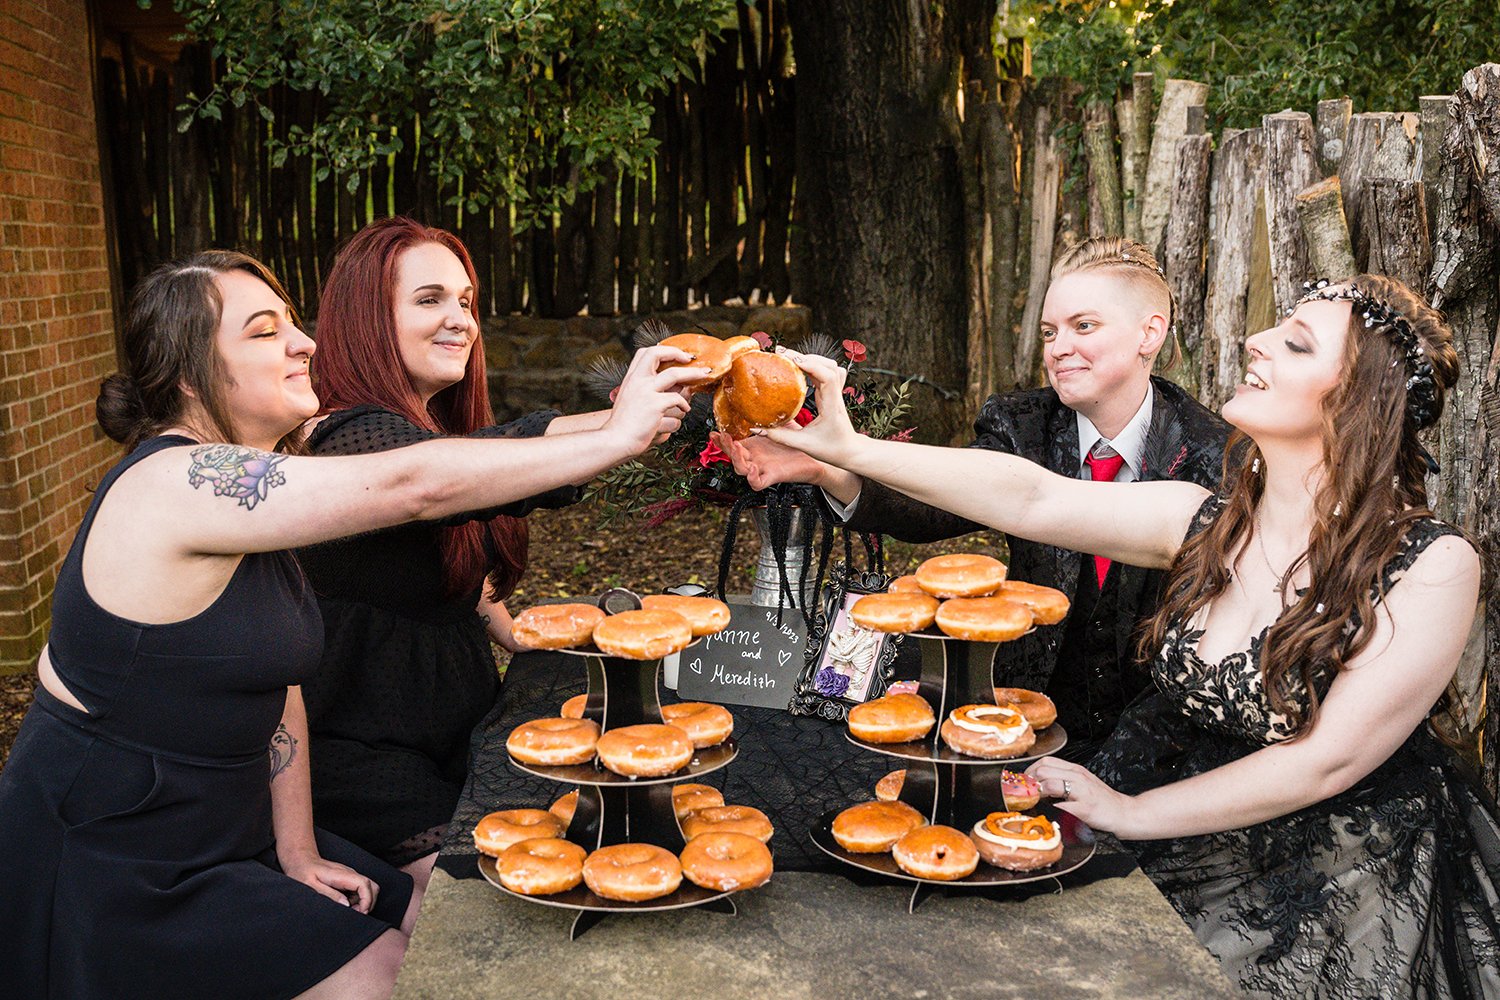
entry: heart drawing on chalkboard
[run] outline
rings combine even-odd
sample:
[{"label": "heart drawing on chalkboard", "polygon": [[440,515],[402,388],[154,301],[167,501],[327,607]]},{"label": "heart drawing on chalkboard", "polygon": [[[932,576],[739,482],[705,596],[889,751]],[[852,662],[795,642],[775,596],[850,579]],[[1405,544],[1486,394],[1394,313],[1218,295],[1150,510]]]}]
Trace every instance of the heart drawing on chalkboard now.
[{"label": "heart drawing on chalkboard", "polygon": [[783,650],[778,652],[779,665],[785,665],[790,660],[792,653],[789,651]]}]

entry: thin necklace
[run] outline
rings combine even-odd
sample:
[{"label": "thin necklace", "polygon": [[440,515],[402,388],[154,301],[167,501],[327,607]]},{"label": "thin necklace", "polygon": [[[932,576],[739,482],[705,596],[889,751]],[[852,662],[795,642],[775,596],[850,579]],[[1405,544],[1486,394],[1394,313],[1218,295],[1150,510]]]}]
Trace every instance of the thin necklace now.
[{"label": "thin necklace", "polygon": [[1276,581],[1273,591],[1284,599],[1284,581],[1285,571],[1278,573],[1271,561],[1264,543],[1264,536],[1259,510],[1255,517],[1255,533],[1259,550],[1266,565]]}]

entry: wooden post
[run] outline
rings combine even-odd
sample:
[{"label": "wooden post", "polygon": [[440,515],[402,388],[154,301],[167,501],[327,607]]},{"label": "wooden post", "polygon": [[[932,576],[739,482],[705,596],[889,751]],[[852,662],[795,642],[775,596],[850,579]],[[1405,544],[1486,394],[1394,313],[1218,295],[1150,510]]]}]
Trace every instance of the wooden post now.
[{"label": "wooden post", "polygon": [[1214,411],[1229,397],[1242,375],[1242,345],[1246,330],[1247,297],[1251,278],[1251,245],[1257,206],[1256,192],[1264,188],[1265,154],[1263,129],[1225,130],[1213,160],[1208,277],[1203,332],[1199,352],[1200,385],[1199,399]]},{"label": "wooden post", "polygon": [[1420,115],[1408,112],[1392,113],[1365,177],[1405,180],[1420,180],[1422,164]]},{"label": "wooden post", "polygon": [[986,380],[992,391],[1013,389],[1015,365],[1014,304],[1017,281],[1018,195],[1016,171],[1017,149],[1005,109],[1000,103],[990,102],[983,106],[980,122],[980,138],[989,242],[985,256],[986,287],[988,296],[987,316],[990,357]]},{"label": "wooden post", "polygon": [[1346,135],[1352,111],[1352,101],[1346,97],[1318,101],[1316,115],[1317,157],[1319,169],[1324,176],[1331,176],[1338,173],[1345,150]]},{"label": "wooden post", "polygon": [[1344,157],[1340,169],[1343,208],[1352,243],[1355,247],[1359,247],[1360,212],[1362,207],[1362,187],[1384,133],[1393,115],[1388,112],[1365,112],[1352,115],[1347,132]]},{"label": "wooden post", "polygon": [[[1500,64],[1486,63],[1469,71],[1464,75],[1459,96],[1458,118],[1467,142],[1464,152],[1476,166],[1479,195],[1491,220],[1500,220],[1500,131],[1495,125],[1500,112]],[[1486,121],[1484,115],[1492,116]]]},{"label": "wooden post", "polygon": [[1028,291],[1015,358],[1015,379],[1018,386],[1029,387],[1035,384],[1040,350],[1040,315],[1052,263],[1061,166],[1053,133],[1050,106],[1040,102],[1036,108],[1031,168],[1030,241]]},{"label": "wooden post", "polygon": [[1084,128],[1084,146],[1087,159],[1089,183],[1088,232],[1091,237],[1122,234],[1124,226],[1118,168],[1114,151],[1114,138],[1109,106],[1101,102],[1094,102],[1087,107]]},{"label": "wooden post", "polygon": [[619,180],[618,168],[611,162],[600,169],[602,179],[594,190],[592,228],[589,235],[587,303],[589,316],[613,315],[616,311],[615,293],[617,258],[620,240],[620,233],[617,217],[617,188]]},{"label": "wooden post", "polygon": [[1358,271],[1343,211],[1340,178],[1334,174],[1296,194],[1295,203],[1307,245],[1311,275],[1336,280],[1355,275]]},{"label": "wooden post", "polygon": [[1423,186],[1419,180],[1372,178],[1366,181],[1362,213],[1365,223],[1361,232],[1367,271],[1396,278],[1414,289],[1422,290],[1429,273],[1432,259],[1427,222]]},{"label": "wooden post", "polygon": [[[1166,228],[1164,270],[1176,303],[1176,331],[1183,349],[1193,358],[1198,358],[1204,318],[1204,259],[1207,242],[1207,217],[1212,138],[1207,134],[1187,135],[1178,142],[1172,203],[1173,209]],[[1184,364],[1181,369],[1189,391],[1193,391],[1200,371],[1196,365]],[[1170,346],[1165,355],[1171,357]]]},{"label": "wooden post", "polygon": [[1442,162],[1442,147],[1445,134],[1453,119],[1457,99],[1451,95],[1419,96],[1421,124],[1422,173],[1428,217],[1429,231],[1436,232],[1436,206],[1438,195],[1438,180]]},{"label": "wooden post", "polygon": [[987,101],[983,80],[969,79],[964,89],[964,113],[959,128],[959,169],[964,217],[964,259],[967,282],[968,316],[966,331],[966,373],[965,406],[974,413],[989,394],[993,378],[991,364],[993,352],[989,337],[987,284],[988,274],[984,264],[988,242],[983,185],[981,124],[982,110]]},{"label": "wooden post", "polygon": [[1156,254],[1160,255],[1167,218],[1171,211],[1170,197],[1173,189],[1173,172],[1176,162],[1176,144],[1187,131],[1188,106],[1205,104],[1208,91],[1208,85],[1196,81],[1169,79],[1164,88],[1153,132],[1144,188],[1145,197],[1141,210],[1141,241]]},{"label": "wooden post", "polygon": [[1134,101],[1125,97],[1115,103],[1117,130],[1120,140],[1120,177],[1122,220],[1121,234],[1130,239],[1139,240],[1140,212],[1140,197],[1134,186],[1136,161],[1145,154],[1136,148]]},{"label": "wooden post", "polygon": [[1319,179],[1314,148],[1314,132],[1311,117],[1303,112],[1284,111],[1263,117],[1266,146],[1265,204],[1275,307],[1278,313],[1289,309],[1301,293],[1301,283],[1311,277],[1308,250],[1296,204],[1296,195]]},{"label": "wooden post", "polygon": [[1134,193],[1136,233],[1130,238],[1142,241],[1154,249],[1155,244],[1145,239],[1146,228],[1145,219],[1146,194],[1149,186],[1149,171],[1152,155],[1153,123],[1158,116],[1158,103],[1155,96],[1154,73],[1142,72],[1133,74],[1131,99],[1132,107],[1131,129],[1134,154],[1128,186]]}]

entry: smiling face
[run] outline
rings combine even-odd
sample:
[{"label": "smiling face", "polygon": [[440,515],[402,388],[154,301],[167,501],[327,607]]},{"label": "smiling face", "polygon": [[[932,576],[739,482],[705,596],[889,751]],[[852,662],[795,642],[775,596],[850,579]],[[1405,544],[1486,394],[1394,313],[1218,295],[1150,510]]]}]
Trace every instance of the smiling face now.
[{"label": "smiling face", "polygon": [[1127,421],[1139,405],[1149,384],[1150,362],[1163,343],[1168,323],[1165,312],[1131,281],[1104,267],[1062,275],[1049,285],[1042,311],[1043,359],[1048,379],[1063,403],[1104,427],[1094,414],[1124,406]]},{"label": "smiling face", "polygon": [[293,323],[287,303],[262,280],[240,269],[218,273],[214,278],[223,306],[214,342],[225,374],[223,401],[241,442],[268,449],[318,411],[319,402],[309,380],[309,364],[316,344]]},{"label": "smiling face", "polygon": [[425,403],[442,390],[463,380],[471,352],[480,331],[473,310],[475,291],[465,266],[453,252],[437,243],[422,243],[403,252],[397,261],[393,308],[400,357],[415,390]]},{"label": "smiling face", "polygon": [[1325,397],[1343,377],[1351,306],[1347,301],[1306,301],[1278,325],[1250,336],[1245,343],[1249,357],[1245,378],[1221,413],[1225,420],[1258,440],[1315,440],[1321,437]]}]

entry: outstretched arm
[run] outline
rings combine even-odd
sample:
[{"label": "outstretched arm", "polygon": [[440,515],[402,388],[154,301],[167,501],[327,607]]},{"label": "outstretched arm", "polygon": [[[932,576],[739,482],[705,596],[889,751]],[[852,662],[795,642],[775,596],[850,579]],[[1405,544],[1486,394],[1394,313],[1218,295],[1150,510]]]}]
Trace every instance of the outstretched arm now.
[{"label": "outstretched arm", "polygon": [[1023,458],[976,449],[953,449],[870,439],[855,432],[841,400],[845,371],[827,358],[787,352],[816,384],[819,417],[804,427],[789,425],[761,432],[765,437],[868,480],[878,481],[919,501],[1010,534],[1077,551],[1089,552],[1137,566],[1161,568],[1171,565],[1192,518],[1208,494],[1202,487],[1177,481],[1136,484],[1091,483],[1060,476]]},{"label": "outstretched arm", "polygon": [[1079,765],[1044,757],[1028,770],[1048,794],[1062,794],[1064,780],[1070,783],[1071,798],[1057,804],[1097,828],[1107,830],[1124,839],[1153,839],[1204,834],[1249,826],[1299,810],[1345,791],[1387,760],[1425,719],[1452,676],[1474,618],[1480,573],[1478,555],[1465,541],[1449,536],[1434,541],[1376,609],[1373,637],[1362,653],[1335,678],[1313,727],[1301,739],[1272,745],[1216,769],[1133,796],[1114,791]]}]

